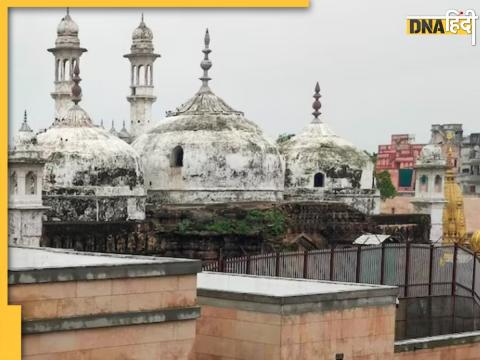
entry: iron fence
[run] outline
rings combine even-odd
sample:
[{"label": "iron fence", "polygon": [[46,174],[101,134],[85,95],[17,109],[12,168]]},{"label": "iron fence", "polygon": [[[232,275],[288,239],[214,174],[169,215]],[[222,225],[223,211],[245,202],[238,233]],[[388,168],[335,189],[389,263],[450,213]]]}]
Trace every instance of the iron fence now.
[{"label": "iron fence", "polygon": [[440,245],[410,244],[385,244],[375,246],[318,250],[299,252],[281,252],[221,259],[204,263],[203,270],[207,271],[281,277],[311,279],[399,286],[401,298],[449,295],[471,296],[480,304],[480,259],[470,250],[457,245]]}]

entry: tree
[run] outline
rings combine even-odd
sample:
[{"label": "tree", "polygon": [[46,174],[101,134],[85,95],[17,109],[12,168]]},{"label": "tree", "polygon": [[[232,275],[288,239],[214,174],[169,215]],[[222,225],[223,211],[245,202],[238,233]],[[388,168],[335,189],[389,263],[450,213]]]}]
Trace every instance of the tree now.
[{"label": "tree", "polygon": [[386,200],[386,199],[395,197],[397,194],[397,192],[392,182],[390,174],[388,171],[381,171],[383,172],[377,174],[376,176],[377,184],[377,188],[379,189],[381,198],[382,200]]}]

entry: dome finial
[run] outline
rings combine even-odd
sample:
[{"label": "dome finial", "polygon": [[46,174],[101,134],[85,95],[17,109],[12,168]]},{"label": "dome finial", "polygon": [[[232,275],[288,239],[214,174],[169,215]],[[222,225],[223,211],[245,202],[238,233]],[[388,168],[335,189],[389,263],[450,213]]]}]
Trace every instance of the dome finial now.
[{"label": "dome finial", "polygon": [[141,23],[145,22],[144,21],[144,14],[142,11],[141,16]]},{"label": "dome finial", "polygon": [[212,79],[208,76],[208,70],[211,68],[212,64],[211,60],[208,57],[211,50],[209,49],[210,39],[208,28],[207,27],[204,38],[204,43],[205,47],[202,51],[204,54],[204,58],[201,63],[201,67],[203,71],[203,75],[200,79],[202,82],[202,89],[207,90],[205,89],[209,89],[208,85],[208,81]]},{"label": "dome finial", "polygon": [[74,83],[72,87],[72,100],[76,106],[81,101],[82,93],[82,92],[81,88],[79,84],[81,80],[79,76],[80,72],[78,60],[77,62],[76,60],[72,79]]},{"label": "dome finial", "polygon": [[27,112],[28,111],[24,110],[24,118],[21,126],[19,130],[20,131],[26,131],[31,132],[32,130],[29,126],[27,120]]},{"label": "dome finial", "polygon": [[69,7],[67,7],[66,10],[66,14],[68,17],[69,13]]},{"label": "dome finial", "polygon": [[319,99],[321,97],[320,92],[320,87],[318,82],[317,81],[315,88],[315,93],[313,96],[315,100],[312,105],[312,107],[314,110],[315,111],[311,114],[314,115],[314,119],[313,122],[320,122],[320,120],[318,118],[321,114],[320,110],[321,106]]}]

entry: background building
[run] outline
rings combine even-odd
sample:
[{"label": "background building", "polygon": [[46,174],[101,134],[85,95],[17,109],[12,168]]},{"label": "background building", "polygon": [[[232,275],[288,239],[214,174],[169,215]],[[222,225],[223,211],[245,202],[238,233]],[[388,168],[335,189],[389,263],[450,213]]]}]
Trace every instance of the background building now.
[{"label": "background building", "polygon": [[415,191],[415,163],[424,145],[420,144],[415,144],[415,139],[413,135],[403,134],[391,135],[391,143],[387,145],[379,145],[378,150],[376,168],[376,174],[385,171],[389,172],[394,186],[399,193],[409,193]]}]

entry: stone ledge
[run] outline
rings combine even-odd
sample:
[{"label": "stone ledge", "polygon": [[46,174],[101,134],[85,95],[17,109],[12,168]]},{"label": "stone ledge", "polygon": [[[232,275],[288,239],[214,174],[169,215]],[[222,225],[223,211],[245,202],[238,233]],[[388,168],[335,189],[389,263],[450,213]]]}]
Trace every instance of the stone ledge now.
[{"label": "stone ledge", "polygon": [[22,321],[22,335],[28,335],[52,332],[89,329],[110,327],[158,323],[174,321],[191,320],[197,319],[200,315],[200,308],[199,306],[184,308],[174,308],[143,312],[133,312],[83,316],[42,320]]},{"label": "stone ledge", "polygon": [[207,295],[204,290],[198,289],[198,304],[226,308],[234,308],[239,310],[279,314],[286,315],[300,314],[310,312],[323,312],[368,307],[380,307],[394,305],[396,301],[396,296],[381,296],[366,298],[352,299],[324,300],[310,301],[291,303],[257,302],[251,299],[249,300],[230,299]]},{"label": "stone ledge", "polygon": [[103,253],[79,252],[71,250],[44,248],[31,248],[19,246],[14,246],[21,251],[41,251],[55,256],[64,255],[79,255],[79,259],[87,257],[97,260],[90,263],[82,263],[83,260],[78,260],[76,264],[69,263],[52,265],[34,264],[17,265],[10,263],[8,279],[9,285],[88,280],[97,280],[127,278],[187,275],[194,275],[201,272],[201,260],[152,257],[148,256],[126,255]]},{"label": "stone ledge", "polygon": [[8,285],[23,284],[28,284],[69,281],[90,280],[96,280],[145,277],[170,276],[195,274],[201,271],[201,262],[179,262],[173,263],[154,264],[111,265],[74,267],[52,268],[9,271]]},{"label": "stone ledge", "polygon": [[469,332],[454,334],[449,334],[430,337],[421,338],[398,341],[395,342],[395,353],[423,350],[436,348],[441,347],[455,346],[467,344],[480,343],[480,331],[472,331],[474,332]]}]

